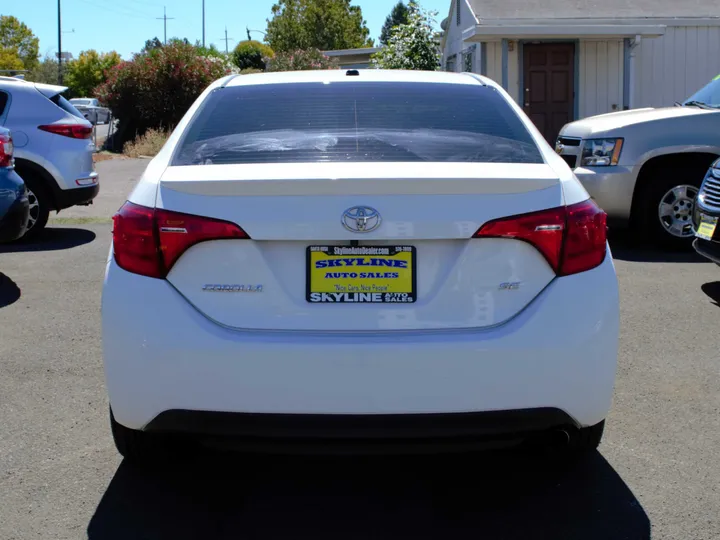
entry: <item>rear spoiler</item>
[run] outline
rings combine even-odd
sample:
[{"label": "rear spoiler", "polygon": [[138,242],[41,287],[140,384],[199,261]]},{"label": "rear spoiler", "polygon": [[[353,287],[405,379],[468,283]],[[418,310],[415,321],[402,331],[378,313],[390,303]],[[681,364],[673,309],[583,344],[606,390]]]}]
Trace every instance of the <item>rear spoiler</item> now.
[{"label": "rear spoiler", "polygon": [[66,91],[69,88],[63,86],[46,84],[42,83],[34,83],[36,89],[46,97],[51,98]]}]

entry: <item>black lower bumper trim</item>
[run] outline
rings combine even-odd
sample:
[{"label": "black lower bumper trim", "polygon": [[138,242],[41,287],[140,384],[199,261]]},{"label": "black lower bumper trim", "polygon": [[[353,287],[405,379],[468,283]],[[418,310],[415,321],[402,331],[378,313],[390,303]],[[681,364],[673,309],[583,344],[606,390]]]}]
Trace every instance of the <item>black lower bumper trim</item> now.
[{"label": "black lower bumper trim", "polygon": [[29,203],[27,197],[23,196],[23,198],[15,201],[8,210],[5,215],[0,221],[0,242],[6,242],[15,240],[23,236],[26,232],[29,218]]},{"label": "black lower bumper trim", "polygon": [[720,243],[697,238],[693,242],[693,246],[697,253],[705,257],[718,264],[720,264]]},{"label": "black lower bumper trim", "polygon": [[258,414],[176,410],[164,411],[146,426],[145,431],[192,435],[201,437],[233,439],[233,443],[246,447],[255,443],[291,445],[304,443],[319,447],[337,444],[360,443],[366,445],[397,445],[481,443],[522,440],[536,434],[562,428],[571,429],[579,427],[567,413],[555,408],[536,408],[530,409],[468,413],[385,415],[313,415],[291,414]]},{"label": "black lower bumper trim", "polygon": [[54,190],[55,202],[58,210],[69,208],[75,206],[88,204],[99,194],[99,184],[93,184],[95,185],[64,190],[58,189]]}]

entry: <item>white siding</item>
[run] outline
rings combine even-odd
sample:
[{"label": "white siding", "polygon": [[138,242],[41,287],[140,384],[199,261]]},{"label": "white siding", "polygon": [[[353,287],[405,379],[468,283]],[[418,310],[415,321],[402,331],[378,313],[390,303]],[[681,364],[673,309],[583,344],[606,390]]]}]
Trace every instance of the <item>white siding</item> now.
[{"label": "white siding", "polygon": [[502,48],[500,42],[486,42],[487,51],[486,55],[487,63],[487,77],[502,85]]},{"label": "white siding", "polygon": [[[442,58],[442,69],[445,70],[446,61],[451,55],[456,55],[455,67],[455,71],[463,71],[462,66],[462,51],[466,49],[474,43],[463,41],[462,36],[463,30],[473,27],[478,23],[466,0],[461,0],[459,3],[461,10],[460,24],[458,26],[455,9],[456,1],[452,0],[451,4],[452,8],[448,20],[448,31]],[[479,43],[476,52],[476,57],[474,60],[474,65],[479,73],[480,60],[479,62],[480,48]]]},{"label": "white siding", "polygon": [[[507,92],[520,104],[520,97],[519,86],[520,78],[519,55],[519,45],[516,40],[510,46],[513,50],[508,50],[508,85]],[[502,42],[487,42],[487,76],[502,86]]]},{"label": "white siding", "polygon": [[576,89],[578,100],[579,118],[587,117],[623,109],[623,92],[624,44],[622,40],[599,41],[580,40],[578,55],[579,53],[579,70],[577,78],[580,87]]},{"label": "white siding", "polygon": [[636,49],[635,72],[636,80],[634,108],[647,107],[671,106],[675,101],[682,101],[706,84],[715,76],[720,74],[720,27],[674,27],[668,26],[664,36],[656,38],[644,38]]}]

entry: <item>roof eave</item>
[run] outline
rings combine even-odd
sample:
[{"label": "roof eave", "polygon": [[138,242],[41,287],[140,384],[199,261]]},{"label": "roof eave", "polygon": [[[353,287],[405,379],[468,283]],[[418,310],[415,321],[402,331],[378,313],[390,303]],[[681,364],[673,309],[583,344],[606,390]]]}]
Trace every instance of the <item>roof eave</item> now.
[{"label": "roof eave", "polygon": [[633,37],[639,35],[645,37],[658,37],[664,35],[667,25],[636,25],[614,24],[580,24],[571,20],[565,20],[561,22],[557,21],[553,24],[539,24],[535,23],[515,24],[480,24],[467,29],[463,33],[463,40],[473,42],[509,38],[515,39],[536,38],[554,39],[583,37],[594,38],[616,38]]}]

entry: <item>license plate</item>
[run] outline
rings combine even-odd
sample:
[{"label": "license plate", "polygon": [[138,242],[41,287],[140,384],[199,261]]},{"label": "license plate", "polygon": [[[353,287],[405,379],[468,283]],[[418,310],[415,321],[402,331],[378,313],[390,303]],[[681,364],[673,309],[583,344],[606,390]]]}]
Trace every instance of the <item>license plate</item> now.
[{"label": "license plate", "polygon": [[412,303],[416,301],[416,252],[414,246],[322,246],[316,245],[307,247],[307,279],[306,300],[311,303]]},{"label": "license plate", "polygon": [[701,213],[700,218],[700,222],[696,234],[697,237],[707,240],[712,240],[718,221],[718,217],[710,216]]}]

